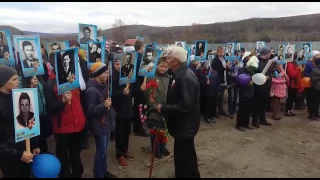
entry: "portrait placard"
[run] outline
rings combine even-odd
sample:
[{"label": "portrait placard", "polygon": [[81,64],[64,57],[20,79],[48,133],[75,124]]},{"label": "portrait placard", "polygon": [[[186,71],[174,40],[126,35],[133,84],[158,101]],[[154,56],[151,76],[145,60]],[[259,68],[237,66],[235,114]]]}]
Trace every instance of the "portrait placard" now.
[{"label": "portrait placard", "polygon": [[31,38],[17,38],[16,40],[18,45],[18,49],[20,58],[20,62],[22,67],[22,70],[24,77],[29,77],[44,74],[44,70],[42,57],[41,50],[40,39],[38,35],[37,37]]},{"label": "portrait placard", "polygon": [[295,45],[286,45],[285,48],[284,57],[286,62],[293,62],[294,55],[295,49]]},{"label": "portrait placard", "polygon": [[257,41],[256,44],[256,49],[258,52],[258,48],[259,49],[264,46],[265,46],[265,41]]},{"label": "portrait placard", "polygon": [[13,54],[12,44],[11,40],[10,31],[6,30],[0,30],[0,64],[3,65],[15,65],[14,52]]},{"label": "portrait placard", "polygon": [[87,54],[87,58],[88,64],[87,62],[88,68],[89,70],[93,64],[99,61],[104,63],[105,59],[105,45],[106,45],[104,41],[100,42],[96,41],[91,41],[87,42],[87,50],[88,48]]},{"label": "portrait placard", "polygon": [[161,50],[158,50],[146,47],[141,62],[139,69],[138,75],[141,76],[145,76],[149,78],[154,78],[155,76],[155,72],[157,67],[157,63],[159,58],[161,54]]},{"label": "portrait placard", "polygon": [[176,41],[175,44],[177,46],[185,48],[186,46],[186,41]]},{"label": "portrait placard", "polygon": [[32,38],[39,37],[40,39],[39,35],[13,35],[13,43],[15,51],[15,53],[14,51],[15,55],[16,59],[15,58],[15,63],[18,64],[20,60],[19,53],[19,44],[17,43],[17,39],[20,38]]},{"label": "portrait placard", "polygon": [[97,27],[96,25],[88,24],[83,24],[79,23],[78,38],[79,43],[82,44],[87,44],[88,41],[93,41],[97,39]]},{"label": "portrait placard", "polygon": [[45,44],[46,50],[48,55],[50,56],[50,54],[55,52],[56,51],[66,50],[66,49],[70,48],[69,43],[69,41],[57,41],[53,42],[46,42]]},{"label": "portrait placard", "polygon": [[207,40],[197,40],[195,43],[195,60],[199,61],[206,60],[207,52]]},{"label": "portrait placard", "polygon": [[55,71],[57,76],[56,81],[57,81],[58,93],[60,95],[65,93],[71,90],[76,89],[80,87],[79,80],[79,71],[78,66],[79,68],[78,61],[78,48],[70,48],[68,49],[54,52],[55,62]]},{"label": "portrait placard", "polygon": [[120,68],[120,78],[119,83],[120,85],[134,83],[136,82],[136,72],[137,56],[137,52],[130,52],[126,53],[122,53],[121,55]]},{"label": "portrait placard", "polygon": [[143,42],[143,37],[137,36],[136,35],[136,39]]},{"label": "portrait placard", "polygon": [[40,135],[40,124],[39,117],[38,96],[37,89],[35,88],[26,88],[22,89],[13,89],[12,91],[12,95],[14,115],[15,140],[15,142],[19,142]]}]

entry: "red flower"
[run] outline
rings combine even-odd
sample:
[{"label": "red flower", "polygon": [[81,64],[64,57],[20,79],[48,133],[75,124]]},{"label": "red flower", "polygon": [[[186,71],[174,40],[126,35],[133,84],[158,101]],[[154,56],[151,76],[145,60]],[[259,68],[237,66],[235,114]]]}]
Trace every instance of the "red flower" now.
[{"label": "red flower", "polygon": [[157,89],[158,87],[158,83],[156,81],[152,80],[150,81],[146,84],[146,88],[149,89],[149,88],[153,88]]}]

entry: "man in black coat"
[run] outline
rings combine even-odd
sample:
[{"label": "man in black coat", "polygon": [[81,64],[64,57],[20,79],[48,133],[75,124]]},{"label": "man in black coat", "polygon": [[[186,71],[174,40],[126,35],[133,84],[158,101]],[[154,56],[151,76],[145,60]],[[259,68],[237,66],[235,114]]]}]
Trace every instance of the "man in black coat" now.
[{"label": "man in black coat", "polygon": [[129,73],[134,71],[134,65],[130,63],[132,63],[132,55],[131,53],[127,53],[125,56],[126,60],[126,64],[125,65],[121,67],[121,77],[128,77]]},{"label": "man in black coat", "polygon": [[163,106],[157,104],[157,110],[164,113],[166,117],[169,134],[174,137],[174,151],[175,173],[175,178],[200,178],[200,174],[198,168],[196,150],[195,152],[194,138],[198,132],[200,125],[200,84],[195,74],[188,68],[187,59],[187,52],[184,48],[176,46],[172,46],[167,49],[168,55],[167,57],[168,67],[172,72],[175,80],[169,86],[167,97],[167,104]]}]

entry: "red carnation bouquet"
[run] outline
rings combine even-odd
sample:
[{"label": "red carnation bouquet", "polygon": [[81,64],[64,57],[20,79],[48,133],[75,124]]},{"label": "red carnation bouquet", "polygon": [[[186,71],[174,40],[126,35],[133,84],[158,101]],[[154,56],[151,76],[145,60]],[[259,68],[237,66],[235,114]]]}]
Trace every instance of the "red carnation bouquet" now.
[{"label": "red carnation bouquet", "polygon": [[[158,95],[157,93],[158,85],[157,81],[155,79],[151,79],[146,85],[146,89],[148,93],[149,102],[153,104],[159,104]],[[150,129],[150,133],[153,137],[157,137],[157,141],[163,143],[167,143],[168,141],[168,133],[167,128],[165,123],[165,128],[152,128]],[[146,105],[144,105],[140,104],[139,107],[140,119],[142,123],[147,119],[147,115],[150,109],[151,108]]]}]

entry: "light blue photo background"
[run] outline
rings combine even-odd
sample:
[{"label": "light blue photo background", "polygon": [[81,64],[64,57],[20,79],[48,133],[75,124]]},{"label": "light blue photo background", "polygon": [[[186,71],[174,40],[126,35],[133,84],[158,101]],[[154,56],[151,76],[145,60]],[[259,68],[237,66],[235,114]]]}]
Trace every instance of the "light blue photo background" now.
[{"label": "light blue photo background", "polygon": [[[74,89],[76,89],[80,87],[79,80],[78,58],[78,48],[69,48],[69,49],[58,51],[56,51],[54,55],[55,59],[55,67],[56,77],[57,75],[56,81],[58,92],[59,95],[63,94]],[[71,84],[68,82],[64,83],[59,85],[58,74],[59,70],[57,69],[60,68],[57,63],[57,57],[58,55],[61,56],[61,52],[63,53],[67,51],[73,51],[74,58],[75,74],[76,78],[75,79]]]},{"label": "light blue photo background", "polygon": [[9,30],[0,30],[1,33],[2,31],[3,38],[6,38],[7,44],[9,50],[8,52],[10,55],[8,59],[2,58],[0,58],[0,64],[5,65],[15,65],[14,53],[13,52],[12,46],[11,35]]},{"label": "light blue photo background", "polygon": [[136,35],[136,39],[143,42],[143,37],[137,36]]},{"label": "light blue photo background", "polygon": [[91,31],[90,38],[92,34],[92,40],[96,40],[97,38],[97,27],[96,25],[88,24],[83,24],[79,23],[78,28],[78,41],[81,45],[80,40],[83,36],[82,31],[82,29],[86,26],[90,27],[88,28],[92,27],[93,30]]},{"label": "light blue photo background", "polygon": [[[301,45],[302,48],[304,48],[304,56],[306,61],[310,59],[311,58],[312,58],[313,45],[312,42],[302,42]],[[310,45],[309,46],[309,49],[306,47],[303,46],[306,44]]]},{"label": "light blue photo background", "polygon": [[196,55],[197,49],[198,48],[197,45],[199,43],[203,43],[204,48],[205,46],[204,50],[204,54],[203,57],[199,56],[195,56],[195,60],[199,61],[206,60],[208,45],[208,41],[206,40],[196,40],[195,43],[195,50],[194,54]]},{"label": "light blue photo background", "polygon": [[90,52],[89,44],[92,43],[96,44],[100,44],[101,48],[101,59],[104,64],[105,60],[105,41],[101,42],[95,41],[90,41],[86,43],[88,44],[86,46],[87,50],[86,52],[87,56],[87,63],[88,69],[91,69],[91,67],[95,62],[90,63],[89,58],[90,53],[89,50]]},{"label": "light blue photo background", "polygon": [[266,45],[265,41],[257,41],[256,44],[256,49],[258,52],[259,46],[258,48],[260,42],[262,45],[262,47]]},{"label": "light blue photo background", "polygon": [[132,58],[134,61],[134,67],[133,76],[130,78],[126,77],[122,77],[121,74],[121,70],[122,66],[124,66],[123,62],[122,57],[126,55],[127,53],[122,53],[121,56],[120,74],[119,85],[134,83],[136,82],[136,73],[137,67],[136,69],[137,63],[137,52],[129,52],[131,55],[132,53]]},{"label": "light blue photo background", "polygon": [[49,55],[50,55],[52,51],[51,50],[51,45],[55,43],[60,45],[61,50],[64,50],[70,48],[69,41],[56,41],[52,42],[46,42],[45,45],[46,50],[48,54]]},{"label": "light blue photo background", "polygon": [[[15,57],[18,57],[19,47],[19,45],[17,41],[18,38],[34,38],[39,37],[40,39],[39,35],[13,35],[13,43],[15,51]],[[18,64],[19,58],[16,58],[15,61],[16,64]]]},{"label": "light blue photo background", "polygon": [[107,40],[107,37],[103,36],[99,36],[98,35],[97,40],[99,40],[99,42],[104,42],[104,44]]},{"label": "light blue photo background", "polygon": [[[13,89],[12,92],[13,105],[14,115],[15,136],[15,142],[19,142],[29,138],[29,139],[36,136],[40,135],[40,126],[39,113],[38,100],[38,96],[37,89],[35,88],[26,88],[22,89]],[[20,114],[19,101],[20,96],[22,92],[28,93],[28,94],[30,98],[30,105],[31,109],[30,109],[34,114],[35,124],[32,129],[27,128],[19,129],[17,128],[18,124],[16,117]]]},{"label": "light blue photo background", "polygon": [[[40,75],[44,74],[44,70],[42,57],[41,50],[40,39],[38,35],[37,37],[31,38],[18,38],[16,39],[17,41],[20,58],[20,62],[21,64],[24,77],[29,77],[33,76]],[[34,41],[34,54],[38,55],[37,56],[36,58],[38,59],[39,66],[36,71],[33,67],[29,68],[25,68],[23,64],[23,59],[24,61],[23,54],[24,54],[22,44],[23,41]]]},{"label": "light blue photo background", "polygon": [[[151,49],[153,50],[153,57],[155,58],[154,61],[154,66],[152,70],[153,71],[147,72],[148,71],[142,68],[143,64],[143,62],[140,63],[140,64],[138,75],[140,76],[144,76],[143,77],[145,76],[149,78],[153,78],[155,77],[155,73],[157,68],[157,64],[160,57],[162,53],[162,51],[160,50],[152,49],[152,48],[145,48],[145,52],[149,49],[149,50]],[[142,61],[145,57],[147,53],[143,53]],[[157,54],[154,54],[155,53]]]}]

